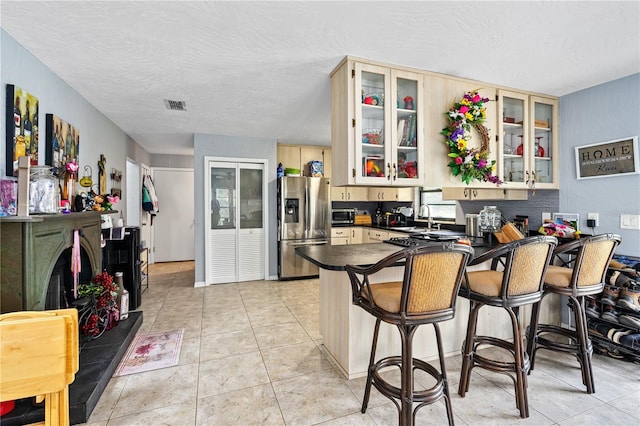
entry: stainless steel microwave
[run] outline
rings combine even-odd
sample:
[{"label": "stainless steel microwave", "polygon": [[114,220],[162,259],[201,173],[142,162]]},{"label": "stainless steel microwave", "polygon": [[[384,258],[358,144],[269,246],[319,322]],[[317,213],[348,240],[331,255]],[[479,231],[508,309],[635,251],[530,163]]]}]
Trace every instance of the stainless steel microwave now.
[{"label": "stainless steel microwave", "polygon": [[355,209],[332,209],[332,225],[353,225],[355,221]]}]

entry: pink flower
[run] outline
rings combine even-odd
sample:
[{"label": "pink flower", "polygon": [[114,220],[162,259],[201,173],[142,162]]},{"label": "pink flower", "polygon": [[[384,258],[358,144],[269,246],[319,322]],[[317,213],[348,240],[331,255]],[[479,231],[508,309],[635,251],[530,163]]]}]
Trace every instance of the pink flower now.
[{"label": "pink flower", "polygon": [[483,169],[486,165],[487,163],[485,159],[480,159],[478,163],[478,167],[479,169]]},{"label": "pink flower", "polygon": [[460,113],[464,114],[469,111],[469,107],[465,105],[461,105],[463,106],[460,106],[459,111]]},{"label": "pink flower", "polygon": [[70,172],[71,173],[77,173],[79,169],[79,165],[74,161],[72,160],[68,162],[67,162],[65,166],[66,171]]},{"label": "pink flower", "polygon": [[455,161],[456,165],[459,165],[463,163],[463,159],[460,157],[456,157]]},{"label": "pink flower", "polygon": [[477,94],[472,98],[472,102],[476,103],[480,101],[481,101],[481,97]]}]

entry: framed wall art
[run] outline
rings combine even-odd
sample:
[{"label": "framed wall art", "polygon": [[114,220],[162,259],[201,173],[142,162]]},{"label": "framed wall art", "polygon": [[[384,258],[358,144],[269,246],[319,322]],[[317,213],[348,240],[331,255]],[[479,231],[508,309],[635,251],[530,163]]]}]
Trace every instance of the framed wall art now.
[{"label": "framed wall art", "polygon": [[16,176],[18,167],[18,158],[21,156],[29,156],[31,165],[38,165],[38,144],[39,140],[38,131],[38,115],[39,105],[38,98],[16,86],[8,84],[6,90],[6,176]]},{"label": "framed wall art", "polygon": [[63,170],[67,162],[72,161],[78,162],[79,146],[80,141],[79,130],[67,122],[52,114],[46,114],[46,148],[45,163],[52,166],[54,174],[57,175]]},{"label": "framed wall art", "polygon": [[620,139],[577,147],[575,149],[576,161],[577,179],[608,177],[640,173],[640,158],[638,155],[638,136]]}]

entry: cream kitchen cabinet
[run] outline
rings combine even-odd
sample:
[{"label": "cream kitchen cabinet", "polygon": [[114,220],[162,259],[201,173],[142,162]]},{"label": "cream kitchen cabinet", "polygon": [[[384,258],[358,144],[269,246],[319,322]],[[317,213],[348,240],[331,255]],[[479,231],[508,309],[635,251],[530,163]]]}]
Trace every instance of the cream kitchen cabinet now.
[{"label": "cream kitchen cabinet", "polygon": [[335,187],[331,186],[331,201],[343,201],[347,202],[362,201],[368,201],[368,187],[351,187],[347,186],[343,187]]},{"label": "cream kitchen cabinet", "polygon": [[318,160],[323,161],[324,177],[331,177],[331,149],[327,147],[317,146],[277,144],[277,161],[282,164],[284,168],[293,168],[300,169],[303,176],[308,176],[307,164],[311,161]]},{"label": "cream kitchen cabinet", "polygon": [[497,188],[484,188],[462,187],[445,187],[443,189],[442,196],[443,200],[503,200],[505,197],[504,190]]},{"label": "cream kitchen cabinet", "polygon": [[350,244],[351,238],[351,227],[332,227],[331,232],[330,245],[346,245]]},{"label": "cream kitchen cabinet", "polygon": [[372,243],[379,243],[389,239],[389,232],[387,231],[372,228],[368,230],[368,237],[367,242]]},{"label": "cream kitchen cabinet", "polygon": [[559,185],[559,152],[557,131],[558,115],[558,104],[556,99],[537,96],[503,90],[498,90],[498,109],[500,118],[498,122],[498,170],[500,178],[512,188],[549,189],[557,189]]},{"label": "cream kitchen cabinet", "polygon": [[336,185],[419,186],[424,185],[424,139],[423,134],[424,102],[422,74],[363,62],[346,57],[331,74],[332,136],[332,176]]},{"label": "cream kitchen cabinet", "polygon": [[362,227],[351,227],[350,230],[350,244],[360,244],[364,243],[364,236],[366,229]]},{"label": "cream kitchen cabinet", "polygon": [[331,229],[331,245],[361,244],[364,242],[364,237],[366,229],[362,227],[335,227]]},{"label": "cream kitchen cabinet", "polygon": [[368,200],[371,202],[377,202],[375,201],[383,202],[387,201],[410,202],[414,202],[414,196],[415,188],[411,187],[407,188],[379,187],[372,187],[368,189]]},{"label": "cream kitchen cabinet", "polygon": [[528,200],[528,193],[526,189],[514,189],[492,188],[459,187],[458,187],[444,187],[442,193],[443,200],[465,200],[469,201],[478,200]]}]

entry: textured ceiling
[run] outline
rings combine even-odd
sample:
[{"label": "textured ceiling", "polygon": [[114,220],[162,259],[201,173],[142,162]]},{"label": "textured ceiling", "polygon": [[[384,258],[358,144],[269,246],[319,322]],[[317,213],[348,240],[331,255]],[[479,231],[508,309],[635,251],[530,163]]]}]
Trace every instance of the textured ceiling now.
[{"label": "textured ceiling", "polygon": [[[345,54],[559,96],[640,71],[640,2],[433,2],[246,2],[56,1],[36,2],[3,0],[0,5],[1,27],[151,153],[191,154],[193,132],[271,138],[284,142],[330,145],[330,73]],[[168,111],[163,99],[186,100],[187,112]]]}]

